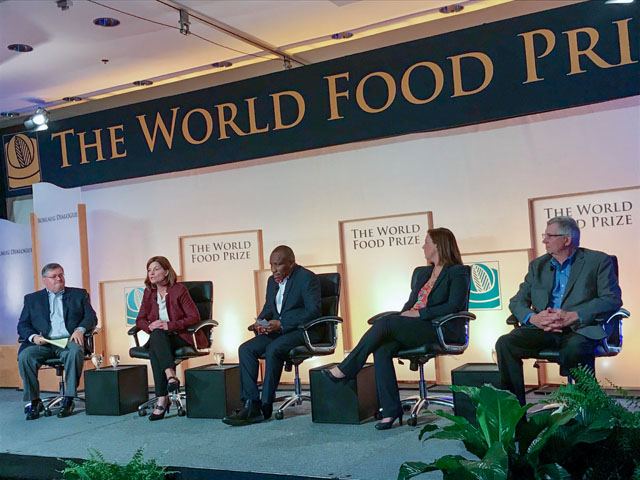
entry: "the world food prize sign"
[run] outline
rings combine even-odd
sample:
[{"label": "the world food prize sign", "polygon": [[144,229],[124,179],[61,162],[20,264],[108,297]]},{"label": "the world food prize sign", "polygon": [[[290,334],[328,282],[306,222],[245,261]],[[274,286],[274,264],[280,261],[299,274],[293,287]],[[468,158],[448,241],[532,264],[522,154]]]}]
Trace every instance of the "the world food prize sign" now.
[{"label": "the world food prize sign", "polygon": [[125,289],[126,320],[127,326],[135,325],[142,301],[144,293],[144,287],[130,287]]},{"label": "the world food prize sign", "polygon": [[6,166],[7,180],[8,189],[17,189],[31,186],[33,184],[41,181],[40,165],[37,138],[22,133],[4,137],[4,153]]},{"label": "the world food prize sign", "polygon": [[471,264],[471,279],[469,305],[469,310],[490,309],[501,309],[499,277],[499,266],[498,262],[487,262],[483,263]]}]

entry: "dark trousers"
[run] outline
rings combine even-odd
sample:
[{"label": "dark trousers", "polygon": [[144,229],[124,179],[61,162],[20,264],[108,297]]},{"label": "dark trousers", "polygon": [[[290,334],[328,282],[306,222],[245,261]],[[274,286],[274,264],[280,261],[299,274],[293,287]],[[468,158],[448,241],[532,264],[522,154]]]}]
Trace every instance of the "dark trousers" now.
[{"label": "dark trousers", "polygon": [[165,396],[168,394],[167,385],[168,381],[165,372],[166,368],[176,368],[175,362],[174,351],[179,347],[191,345],[178,335],[160,329],[156,329],[151,332],[147,346],[149,350],[149,353],[155,386],[155,391],[157,396]]},{"label": "dark trousers", "polygon": [[357,345],[347,357],[338,367],[348,378],[354,378],[365,363],[370,353],[374,353],[374,365],[377,390],[384,417],[398,416],[402,411],[396,375],[392,359],[400,349],[407,348],[413,348],[426,344],[438,342],[435,329],[430,322],[416,318],[397,315],[390,315],[379,320],[366,332]]},{"label": "dark trousers", "polygon": [[526,404],[525,396],[523,366],[522,358],[535,358],[539,351],[548,348],[560,348],[560,374],[569,376],[569,370],[580,365],[587,366],[595,372],[595,357],[594,352],[599,341],[590,339],[572,331],[564,333],[556,333],[546,332],[536,327],[521,327],[513,330],[509,333],[500,337],[496,344],[496,350],[502,385],[503,388],[515,394],[522,406]]},{"label": "dark trousers", "polygon": [[40,397],[39,383],[37,378],[39,369],[43,364],[45,360],[58,357],[64,362],[65,380],[65,395],[72,397],[77,396],[77,388],[82,372],[84,361],[84,347],[74,342],[68,342],[67,347],[63,349],[50,344],[40,345],[32,345],[25,348],[18,354],[18,364],[20,374],[23,380],[24,388],[24,401],[32,401]]},{"label": "dark trousers", "polygon": [[261,334],[243,343],[238,349],[241,375],[241,393],[243,401],[250,400],[256,403],[260,401],[260,395],[257,384],[259,360],[263,355],[266,362],[264,379],[262,387],[262,404],[270,404],[274,402],[276,390],[280,380],[284,363],[288,358],[288,353],[292,348],[305,344],[303,330],[295,330],[284,334]]}]

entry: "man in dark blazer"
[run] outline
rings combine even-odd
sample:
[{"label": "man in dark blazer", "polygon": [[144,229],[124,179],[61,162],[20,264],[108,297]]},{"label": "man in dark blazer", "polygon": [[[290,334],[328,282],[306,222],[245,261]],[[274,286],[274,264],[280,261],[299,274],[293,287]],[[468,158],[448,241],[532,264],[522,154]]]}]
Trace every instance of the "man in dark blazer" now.
[{"label": "man in dark blazer", "polygon": [[[276,391],[287,355],[292,348],[305,344],[303,333],[297,326],[321,316],[321,291],[318,277],[312,272],[296,264],[293,251],[288,246],[280,245],[271,253],[270,260],[272,276],[268,279],[265,304],[255,323],[248,328],[255,332],[257,336],[239,346],[239,356],[241,375],[241,395],[245,403],[244,408],[233,414],[223,418],[224,423],[235,426],[246,425],[259,422],[270,418]],[[259,358],[264,355],[266,362],[261,398],[257,384]]]},{"label": "man in dark blazer", "polygon": [[548,221],[543,238],[547,253],[531,262],[526,276],[517,293],[510,301],[510,310],[522,326],[499,338],[496,344],[496,349],[503,387],[516,395],[521,404],[525,405],[525,397],[522,358],[534,358],[539,351],[549,347],[560,348],[560,360],[561,374],[568,375],[570,369],[582,364],[595,371],[595,347],[607,335],[597,319],[605,319],[620,308],[622,304],[620,287],[611,257],[604,253],[579,247],[580,231],[576,222],[570,217],[555,217]]},{"label": "man in dark blazer", "polygon": [[[47,358],[61,357],[64,361],[65,379],[65,396],[57,416],[62,418],[70,415],[73,410],[73,400],[82,371],[84,360],[84,333],[94,328],[97,321],[95,312],[90,304],[87,291],[82,289],[66,287],[63,267],[56,263],[49,263],[42,268],[42,278],[45,289],[24,296],[24,305],[17,328],[21,344],[18,355],[19,370],[24,384],[24,399],[31,402],[25,419],[30,420],[37,419],[44,408],[39,393],[38,370]],[[46,342],[45,339],[58,338],[70,337],[66,347],[61,348]]]}]

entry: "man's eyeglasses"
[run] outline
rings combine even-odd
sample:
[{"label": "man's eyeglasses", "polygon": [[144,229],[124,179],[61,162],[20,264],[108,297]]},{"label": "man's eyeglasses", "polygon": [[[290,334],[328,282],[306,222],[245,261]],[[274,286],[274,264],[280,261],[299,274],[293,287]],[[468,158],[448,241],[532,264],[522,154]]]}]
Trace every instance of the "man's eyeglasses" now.
[{"label": "man's eyeglasses", "polygon": [[45,276],[45,278],[54,279],[64,279],[65,276],[64,273],[60,273],[62,274],[52,275]]},{"label": "man's eyeglasses", "polygon": [[550,234],[544,233],[541,235],[543,240],[547,240],[554,237],[560,237],[567,236],[567,234]]}]

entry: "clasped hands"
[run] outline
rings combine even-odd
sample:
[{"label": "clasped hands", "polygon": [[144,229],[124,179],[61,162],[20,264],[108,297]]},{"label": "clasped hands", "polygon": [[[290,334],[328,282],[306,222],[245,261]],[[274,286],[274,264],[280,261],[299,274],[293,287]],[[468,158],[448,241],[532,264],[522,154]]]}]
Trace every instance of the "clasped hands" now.
[{"label": "clasped hands", "polygon": [[278,331],[282,329],[282,323],[278,320],[269,320],[266,325],[258,322],[265,322],[261,319],[257,319],[249,328],[249,329],[254,331],[258,334],[267,334],[272,333]]},{"label": "clasped hands", "polygon": [[156,329],[167,330],[168,330],[168,322],[157,319],[149,324],[149,330],[152,331]]},{"label": "clasped hands", "polygon": [[533,315],[529,318],[529,322],[539,328],[547,332],[560,333],[567,327],[578,321],[579,318],[577,312],[571,312],[557,309],[548,308],[538,313]]},{"label": "clasped hands", "polygon": [[[80,345],[84,345],[84,333],[80,330],[74,330],[69,339],[69,341],[74,342]],[[43,336],[39,335],[35,335],[33,338],[33,343],[37,345],[44,345],[48,342],[45,341]]]}]

